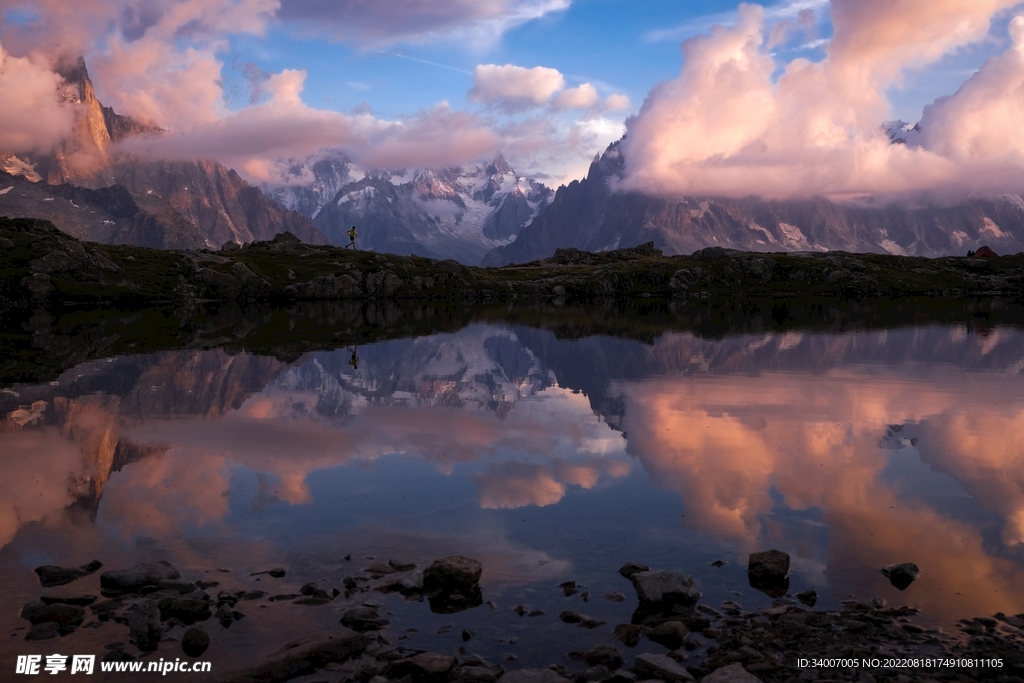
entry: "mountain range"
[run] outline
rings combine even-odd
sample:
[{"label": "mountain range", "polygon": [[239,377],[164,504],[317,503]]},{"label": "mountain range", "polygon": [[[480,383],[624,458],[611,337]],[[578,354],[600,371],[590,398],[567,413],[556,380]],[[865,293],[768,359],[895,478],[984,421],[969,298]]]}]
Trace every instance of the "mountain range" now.
[{"label": "mountain range", "polygon": [[539,181],[519,176],[502,155],[492,161],[467,168],[456,167],[392,171],[361,171],[344,158],[337,156],[321,159],[310,167],[314,180],[299,186],[280,185],[265,187],[266,192],[284,207],[305,214],[334,244],[348,244],[347,230],[355,224],[359,234],[357,246],[376,251],[454,260],[476,266],[487,252],[514,239],[522,228],[545,209],[554,193]]},{"label": "mountain range", "polygon": [[[624,159],[617,141],[591,164],[587,177],[559,188],[550,206],[524,229],[512,243],[491,250],[482,261],[483,266],[497,266],[548,258],[556,249],[572,247],[587,251],[605,251],[652,242],[667,255],[689,254],[710,246],[762,252],[835,250],[931,257],[962,254],[986,244],[1000,253],[1013,253],[1024,250],[1024,195],[1005,195],[996,199],[973,199],[953,205],[913,207],[901,204],[837,203],[822,197],[800,200],[770,201],[757,198],[688,197],[666,198],[613,190],[614,182],[624,176]],[[904,144],[921,130],[900,121],[885,125],[893,144]]]}]

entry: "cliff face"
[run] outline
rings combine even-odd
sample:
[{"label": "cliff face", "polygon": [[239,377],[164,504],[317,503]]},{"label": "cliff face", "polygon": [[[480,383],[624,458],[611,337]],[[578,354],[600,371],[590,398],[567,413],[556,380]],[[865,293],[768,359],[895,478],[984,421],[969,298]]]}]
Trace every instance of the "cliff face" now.
[{"label": "cliff face", "polygon": [[197,229],[168,203],[157,195],[133,194],[120,184],[93,190],[65,183],[53,185],[32,181],[0,171],[0,215],[15,218],[42,218],[50,221],[67,233],[81,240],[111,244],[126,244],[164,249],[198,249],[206,246],[206,242]]},{"label": "cliff face", "polygon": [[952,206],[911,207],[902,205],[840,204],[821,198],[795,201],[767,201],[754,198],[681,197],[672,199],[613,191],[614,181],[622,175],[623,159],[615,143],[590,168],[587,178],[559,189],[551,205],[526,227],[511,244],[491,250],[482,265],[504,265],[546,258],[557,248],[573,247],[592,252],[633,246],[651,241],[667,254],[687,254],[711,246],[762,252],[797,251],[846,251],[932,257],[961,254],[987,243],[999,253],[1015,253],[1024,249],[1024,197],[1017,195],[990,200],[971,200]]},{"label": "cliff face", "polygon": [[[167,248],[219,247],[226,242],[246,242],[270,238],[287,230],[309,243],[324,244],[328,242],[307,217],[280,208],[234,172],[213,161],[177,162],[132,158],[116,153],[116,143],[133,135],[161,133],[161,128],[117,113],[98,100],[84,61],[80,58],[55,67],[65,81],[60,94],[66,106],[72,107],[76,118],[73,133],[48,153],[23,159],[3,154],[3,169],[10,175],[60,188],[15,193],[23,197],[0,196],[0,211],[11,217],[44,217],[78,238],[108,243]],[[63,205],[57,200],[71,192],[63,185],[75,185],[95,190],[120,186],[133,196],[139,218],[117,216],[106,211],[77,216],[73,206]]]}]

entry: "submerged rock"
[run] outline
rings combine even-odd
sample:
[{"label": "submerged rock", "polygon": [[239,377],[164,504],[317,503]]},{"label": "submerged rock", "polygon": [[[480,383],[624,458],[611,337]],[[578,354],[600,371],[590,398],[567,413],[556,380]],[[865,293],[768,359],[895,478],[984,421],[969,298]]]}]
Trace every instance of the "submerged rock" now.
[{"label": "submerged rock", "polygon": [[888,578],[891,584],[899,590],[904,590],[919,577],[920,571],[916,564],[909,562],[884,567],[880,570],[882,574]]},{"label": "submerged rock", "polygon": [[129,640],[141,650],[155,650],[162,636],[161,619],[160,609],[154,601],[147,599],[137,601],[131,605],[128,612]]},{"label": "submerged rock", "polygon": [[808,590],[798,593],[796,596],[801,603],[809,607],[813,607],[816,603],[818,598],[816,591],[812,590]]},{"label": "submerged rock", "polygon": [[652,628],[648,634],[648,638],[652,641],[661,645],[671,650],[675,650],[681,647],[689,631],[685,625],[679,621],[667,621]]},{"label": "submerged rock", "polygon": [[584,662],[589,666],[604,666],[611,670],[615,670],[624,666],[624,661],[617,649],[609,645],[599,645],[586,650],[570,652],[567,657],[574,661],[580,661]]},{"label": "submerged rock", "polygon": [[479,582],[482,574],[482,566],[480,562],[463,556],[449,556],[435,561],[424,571],[424,586],[427,591],[440,589],[445,590],[471,588]]},{"label": "submerged rock", "polygon": [[652,677],[671,682],[693,682],[694,678],[687,669],[666,655],[646,653],[637,656],[632,670],[641,677]]},{"label": "submerged rock", "polygon": [[574,611],[566,610],[559,615],[559,619],[565,623],[572,624],[576,624],[591,629],[602,625],[606,622],[599,621]]},{"label": "submerged rock", "polygon": [[360,606],[347,610],[339,621],[345,626],[357,632],[363,632],[382,629],[390,623],[389,621],[380,617],[376,608],[364,606]]},{"label": "submerged rock", "polygon": [[161,582],[174,580],[180,578],[179,572],[167,560],[148,563],[142,563],[125,570],[108,571],[100,575],[101,589],[108,593],[140,593],[144,587],[158,587]]},{"label": "submerged rock", "polygon": [[42,601],[36,601],[26,604],[21,611],[20,616],[34,625],[38,625],[46,623],[52,623],[56,624],[60,634],[65,635],[75,630],[84,620],[85,610],[82,606],[58,603],[54,604],[47,604]]},{"label": "submerged rock", "polygon": [[629,579],[636,573],[640,572],[651,571],[649,566],[633,562],[628,562],[617,571],[625,578]]},{"label": "submerged rock", "polygon": [[642,606],[660,604],[678,604],[687,607],[694,605],[701,596],[701,592],[696,589],[692,577],[683,573],[661,570],[636,571],[629,576]]},{"label": "submerged rock", "polygon": [[182,651],[187,655],[191,657],[199,657],[207,650],[210,644],[211,640],[209,633],[201,626],[195,625],[186,630],[182,637],[181,644]]},{"label": "submerged rock", "polygon": [[35,572],[40,582],[43,587],[53,587],[67,584],[93,573],[102,567],[102,563],[97,560],[91,562],[78,567],[68,568],[64,568],[53,565],[46,565],[35,568]]}]

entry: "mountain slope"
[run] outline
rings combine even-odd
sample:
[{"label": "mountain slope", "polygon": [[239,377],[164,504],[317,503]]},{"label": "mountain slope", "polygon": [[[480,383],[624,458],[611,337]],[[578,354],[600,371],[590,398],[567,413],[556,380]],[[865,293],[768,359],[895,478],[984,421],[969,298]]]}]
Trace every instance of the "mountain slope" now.
[{"label": "mountain slope", "polygon": [[495,248],[482,260],[482,266],[522,263],[550,256],[556,248],[574,247],[591,252],[634,246],[650,241],[667,254],[686,254],[711,246],[757,251],[847,251],[922,256],[960,255],[987,243],[999,253],[1013,253],[1024,250],[1024,197],[1017,195],[991,200],[972,200],[948,207],[911,208],[899,205],[840,204],[821,198],[795,201],[769,201],[752,198],[685,197],[671,200],[633,192],[613,192],[611,184],[622,175],[623,161],[616,142],[590,168],[587,178],[559,188],[551,205],[525,228],[511,244]]},{"label": "mountain slope", "polygon": [[375,171],[367,173],[355,168],[345,159],[338,157],[319,160],[310,168],[314,180],[299,185],[267,187],[267,191],[280,205],[306,214],[336,244],[348,244],[346,231],[355,224],[360,232],[357,245],[362,248],[405,255],[417,254],[475,265],[492,248],[505,244],[548,204],[553,191],[536,181],[518,176],[501,155],[490,163],[465,169],[456,167],[405,172]]}]

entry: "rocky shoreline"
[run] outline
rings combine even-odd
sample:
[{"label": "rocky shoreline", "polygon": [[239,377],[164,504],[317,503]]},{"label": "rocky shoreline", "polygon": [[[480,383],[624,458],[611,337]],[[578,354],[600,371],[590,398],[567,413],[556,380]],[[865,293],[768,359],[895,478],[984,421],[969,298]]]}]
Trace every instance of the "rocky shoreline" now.
[{"label": "rocky shoreline", "polygon": [[452,262],[303,244],[288,232],[271,240],[242,245],[229,244],[219,251],[173,251],[80,242],[43,220],[0,218],[0,310],[74,304],[121,304],[144,305],[209,301],[287,302],[323,300],[455,300],[459,301],[588,300],[599,298],[671,298],[735,296],[949,297],[986,296],[1020,297],[1024,292],[1024,254],[987,258],[946,257],[933,259],[876,254],[820,253],[751,253],[711,247],[687,256],[666,257],[651,244],[597,254],[561,248],[549,259],[516,266],[477,269]]},{"label": "rocky shoreline", "polygon": [[[21,617],[31,623],[12,634],[30,641],[52,640],[83,628],[100,628],[111,622],[128,627],[122,639],[108,644],[104,661],[130,661],[152,657],[161,643],[179,643],[181,657],[216,662],[218,632],[243,619],[259,619],[260,609],[276,603],[294,603],[314,609],[333,604],[342,617],[332,630],[292,641],[249,668],[214,672],[206,680],[222,683],[281,682],[299,677],[330,683],[563,683],[648,681],[726,683],[808,683],[812,681],[855,681],[859,683],[930,681],[1020,681],[1024,675],[1024,615],[962,619],[955,634],[917,624],[915,608],[887,606],[883,600],[844,600],[841,609],[814,610],[818,597],[813,590],[789,594],[789,555],[773,550],[751,555],[748,568],[749,585],[774,598],[771,605],[750,612],[731,599],[715,607],[699,602],[702,596],[690,575],[629,562],[618,571],[635,590],[637,605],[628,623],[610,625],[569,609],[558,615],[565,628],[591,629],[603,643],[565,653],[565,659],[544,668],[520,668],[511,652],[498,661],[475,653],[473,631],[462,630],[463,645],[450,653],[403,647],[404,633],[417,630],[397,619],[374,594],[400,593],[406,600],[425,603],[432,613],[456,615],[475,608],[505,611],[509,621],[541,616],[545,613],[521,604],[502,608],[484,597],[479,583],[484,569],[478,561],[460,556],[444,557],[424,567],[396,560],[369,565],[344,578],[339,587],[306,582],[297,592],[275,593],[273,589],[226,589],[216,580],[187,580],[166,560],[100,574],[100,595],[45,595],[21,608]],[[97,572],[103,565],[95,560],[78,568],[46,566],[34,570],[43,589],[66,585]],[[917,567],[909,563],[882,570],[894,586],[909,586],[917,575]],[[284,578],[288,570],[278,567],[250,574],[247,582]],[[565,596],[598,599],[572,580],[559,585]],[[629,655],[643,640],[658,645],[657,651]],[[612,602],[626,602],[626,596],[615,591],[599,597]]]}]

